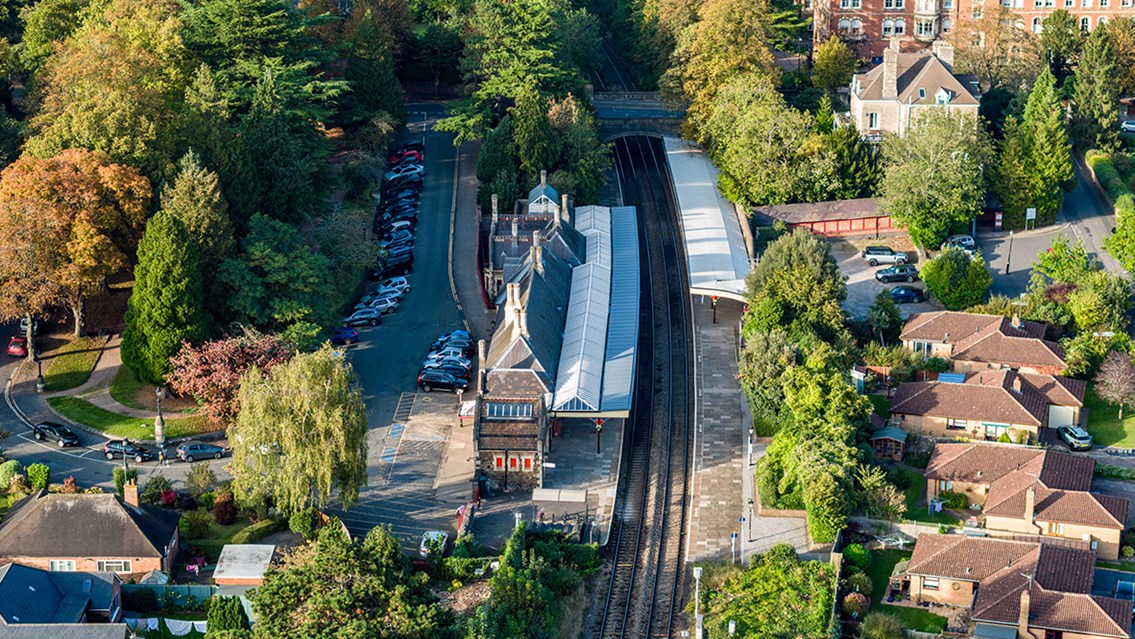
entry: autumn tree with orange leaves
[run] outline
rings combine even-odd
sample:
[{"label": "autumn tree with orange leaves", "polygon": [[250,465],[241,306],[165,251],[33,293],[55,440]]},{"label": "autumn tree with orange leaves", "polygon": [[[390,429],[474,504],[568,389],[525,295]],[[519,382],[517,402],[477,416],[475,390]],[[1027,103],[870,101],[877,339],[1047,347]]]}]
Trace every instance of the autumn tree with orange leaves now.
[{"label": "autumn tree with orange leaves", "polygon": [[70,148],[49,160],[23,156],[0,173],[0,292],[0,317],[8,318],[40,315],[50,305],[62,303],[71,308],[76,336],[83,332],[83,304],[85,299],[103,289],[108,275],[129,265],[143,230],[151,193],[150,182],[130,167],[115,164],[102,152]]}]

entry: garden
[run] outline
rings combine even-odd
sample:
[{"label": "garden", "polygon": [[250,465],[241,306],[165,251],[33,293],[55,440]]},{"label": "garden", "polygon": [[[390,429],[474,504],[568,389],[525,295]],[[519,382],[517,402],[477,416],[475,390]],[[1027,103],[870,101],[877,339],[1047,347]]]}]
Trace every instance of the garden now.
[{"label": "garden", "polygon": [[[843,610],[852,621],[862,619],[863,627],[907,628],[914,631],[939,634],[946,629],[946,617],[918,608],[896,605],[884,602],[889,586],[891,574],[897,564],[910,558],[911,552],[899,550],[868,550],[860,543],[851,543],[844,549]],[[874,637],[889,634],[860,630],[863,637]]]}]

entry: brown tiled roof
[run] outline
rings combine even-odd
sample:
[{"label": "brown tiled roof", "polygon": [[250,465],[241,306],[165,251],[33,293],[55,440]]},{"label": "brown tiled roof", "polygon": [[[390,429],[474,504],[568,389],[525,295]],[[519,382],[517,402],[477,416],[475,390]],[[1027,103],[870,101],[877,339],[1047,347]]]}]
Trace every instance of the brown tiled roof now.
[{"label": "brown tiled roof", "polygon": [[504,450],[517,451],[538,450],[540,426],[536,421],[514,421],[480,420],[477,434],[478,450],[485,451]]},{"label": "brown tiled roof", "polygon": [[[921,415],[1011,424],[1042,426],[1047,416],[1049,398],[1022,376],[1011,370],[982,371],[969,375],[962,384],[942,381],[904,383],[898,388],[892,401],[891,413]],[[1019,393],[1014,387],[1017,381],[1021,381]]]},{"label": "brown tiled roof", "polygon": [[1045,543],[1023,542],[955,535],[924,534],[918,540],[906,572],[913,574],[980,582],[972,611],[973,620],[1017,625],[1021,608],[1021,592],[1029,590],[1029,627],[1127,638],[1131,622],[1131,604],[1117,599],[1090,596],[1096,554],[1089,550],[1067,548]]},{"label": "brown tiled roof", "polygon": [[902,332],[900,339],[946,343],[953,345],[951,359],[1001,364],[1013,367],[1062,368],[1066,365],[1063,348],[1057,343],[1044,339],[1046,325],[1022,319],[1017,327],[1013,320],[1004,316],[945,311],[915,314],[909,319]]},{"label": "brown tiled roof", "polygon": [[823,221],[880,217],[885,217],[889,214],[879,211],[876,198],[861,198],[859,199],[827,201],[815,203],[802,203],[762,206],[756,206],[753,210],[756,214],[783,221],[790,224],[797,224]]},{"label": "brown tiled roof", "polygon": [[[925,105],[935,104],[935,95],[941,87],[953,93],[951,101],[951,105],[979,105],[978,100],[975,96],[971,87],[967,86],[943,63],[935,56],[929,53],[897,53],[897,101],[904,104]],[[883,80],[883,65],[881,64],[856,77],[860,89],[857,95],[862,100],[882,100]],[[919,88],[925,89],[925,97],[918,97],[917,92]]]},{"label": "brown tiled roof", "polygon": [[[940,443],[935,446],[925,472],[926,479],[938,479],[972,483],[988,483],[1028,464],[1043,465],[1039,462],[1045,453],[1042,449],[1011,446],[996,444],[964,443]],[[1089,471],[1089,483],[1091,475]]]},{"label": "brown tiled roof", "polygon": [[532,398],[551,392],[551,387],[542,375],[531,369],[517,368],[519,369],[492,369],[486,372],[485,394],[497,397],[518,398]]}]

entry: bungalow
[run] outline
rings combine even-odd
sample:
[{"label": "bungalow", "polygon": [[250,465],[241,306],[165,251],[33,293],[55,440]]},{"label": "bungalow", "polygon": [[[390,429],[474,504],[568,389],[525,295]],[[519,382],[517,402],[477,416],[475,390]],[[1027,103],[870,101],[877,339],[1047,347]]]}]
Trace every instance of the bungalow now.
[{"label": "bungalow", "polygon": [[1087,543],[1103,559],[1114,560],[1118,559],[1129,503],[1124,499],[1090,492],[1096,462],[1091,458],[1041,449],[978,443],[941,443],[935,447],[925,472],[928,499],[937,498],[943,490],[965,494],[971,504],[982,506],[986,529],[1022,534],[1078,540]]},{"label": "bungalow", "polygon": [[950,360],[954,372],[972,372],[1010,368],[1028,373],[1059,375],[1066,366],[1064,351],[1060,344],[1044,339],[1046,328],[1042,323],[1023,320],[1017,315],[1010,318],[1002,316],[948,311],[915,314],[909,318],[900,336],[903,346],[909,351]]},{"label": "bungalow", "polygon": [[1130,636],[1132,614],[1131,601],[1091,595],[1095,556],[1091,551],[1041,543],[1003,540],[962,535],[923,534],[918,540],[902,580],[909,581],[910,600],[919,603],[927,602],[967,607],[974,625],[973,637],[1032,639],[1125,639]]},{"label": "bungalow", "polygon": [[161,508],[139,504],[137,484],[132,482],[125,486],[124,499],[112,494],[49,494],[41,491],[14,504],[0,524],[0,563],[14,563],[53,572],[114,572],[126,578],[139,578],[152,570],[171,571],[177,554],[179,513]]},{"label": "bungalow", "polygon": [[40,639],[48,637],[74,639],[124,639],[127,635],[126,625],[122,623],[121,579],[113,573],[63,572],[51,572],[14,564],[0,565],[0,639]]},{"label": "bungalow", "polygon": [[1022,437],[1035,441],[1042,429],[1078,424],[1086,390],[1086,382],[1063,377],[1006,370],[987,370],[974,373],[941,374],[936,381],[903,383],[896,391],[891,406],[892,420],[909,432],[944,438],[966,437],[996,441],[1004,435],[1015,441]]}]

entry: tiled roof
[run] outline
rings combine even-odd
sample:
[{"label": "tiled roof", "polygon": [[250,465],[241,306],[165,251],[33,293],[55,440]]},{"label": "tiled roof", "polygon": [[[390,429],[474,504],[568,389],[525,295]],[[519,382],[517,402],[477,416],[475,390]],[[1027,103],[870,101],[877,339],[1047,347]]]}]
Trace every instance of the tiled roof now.
[{"label": "tiled roof", "polygon": [[[951,92],[951,105],[961,106],[966,105],[974,106],[979,104],[971,86],[966,85],[943,63],[935,56],[929,53],[897,53],[897,101],[903,104],[924,105],[936,104],[936,94],[941,87]],[[883,63],[856,77],[860,89],[856,96],[862,100],[883,100]],[[920,88],[925,89],[925,95],[920,97],[917,92]]]},{"label": "tiled roof", "polygon": [[40,492],[16,503],[0,524],[0,557],[164,557],[163,551],[177,529],[180,513],[145,505],[136,509],[127,505],[114,494],[49,494]]},{"label": "tiled roof", "polygon": [[947,343],[953,346],[951,359],[1001,364],[1014,367],[1054,368],[1061,369],[1065,367],[1064,350],[1059,344],[1045,339],[1045,324],[1020,319],[1014,326],[1014,320],[1003,316],[946,311],[914,314],[907,322],[900,337],[904,340],[911,340]]},{"label": "tiled roof", "polygon": [[971,617],[976,621],[1016,625],[1020,617],[1022,593],[1028,591],[1029,627],[1112,637],[1128,637],[1131,623],[1131,604],[1120,600],[1090,595],[1095,559],[1094,551],[1068,548],[1044,543],[1013,541],[957,535],[924,534],[918,540],[907,568],[909,574],[975,581],[979,583]]},{"label": "tiled roof", "polygon": [[521,335],[513,308],[506,304],[499,306],[496,321],[496,326],[487,355],[487,368],[533,368],[552,377],[558,366],[571,281],[571,265],[550,251],[540,251],[543,274],[533,268],[531,251],[516,279],[520,286],[520,298],[527,315],[528,337]]},{"label": "tiled roof", "polygon": [[498,397],[529,398],[552,392],[552,387],[545,378],[532,369],[514,368],[497,368],[488,370],[486,374],[485,393]]},{"label": "tiled roof", "polygon": [[[962,384],[942,381],[904,383],[898,388],[892,401],[891,413],[921,415],[1009,424],[1040,426],[1045,423],[1050,397],[1023,375],[1011,370],[995,370],[970,374]],[[1058,398],[1062,396],[1049,385],[1045,387]],[[1031,376],[1037,378],[1047,376]]]},{"label": "tiled roof", "polygon": [[3,626],[23,624],[79,624],[88,610],[101,611],[110,611],[114,583],[116,576],[112,573],[66,572],[50,572],[17,564],[0,565],[0,638],[4,637]]}]

